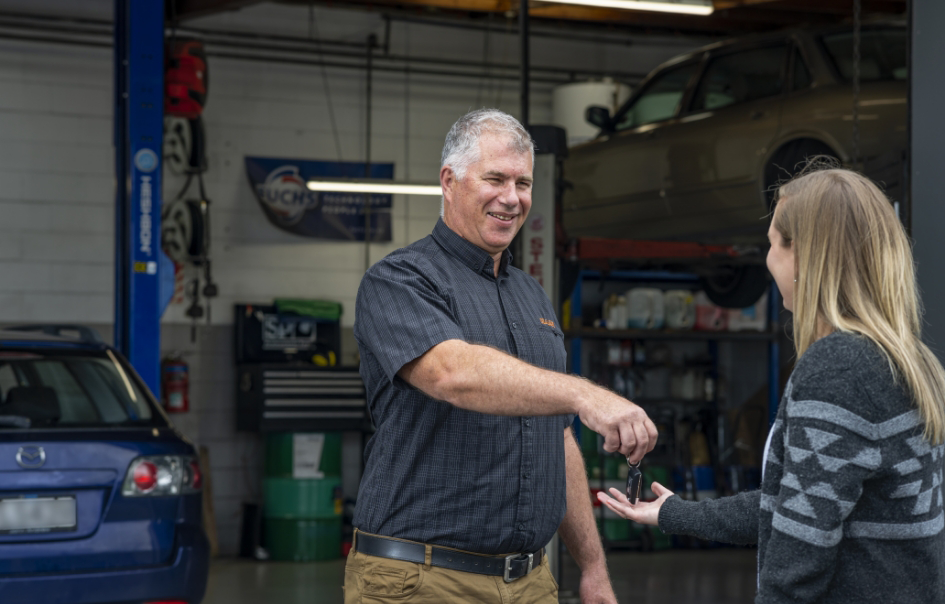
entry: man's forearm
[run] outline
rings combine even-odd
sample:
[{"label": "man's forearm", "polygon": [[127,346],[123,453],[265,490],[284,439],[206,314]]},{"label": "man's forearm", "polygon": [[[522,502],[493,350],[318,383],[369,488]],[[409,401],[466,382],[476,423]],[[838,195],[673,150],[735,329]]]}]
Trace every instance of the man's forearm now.
[{"label": "man's forearm", "polygon": [[639,461],[654,446],[658,436],[655,426],[642,409],[628,400],[585,379],[533,366],[499,350],[486,346],[470,344],[461,340],[447,340],[436,345],[418,358],[403,366],[397,374],[401,379],[430,396],[464,409],[490,414],[512,416],[578,414],[583,423],[604,437],[604,448],[608,451],[619,451],[633,461]]},{"label": "man's forearm", "polygon": [[595,386],[584,379],[533,366],[504,352],[487,346],[470,344],[459,340],[449,340],[439,344],[418,359],[406,365],[399,374],[402,379],[433,397],[461,408],[490,414],[511,416],[554,415],[580,412],[580,403]]},{"label": "man's forearm", "polygon": [[582,454],[569,427],[565,436],[565,452],[567,487],[567,513],[559,528],[559,533],[572,557],[584,573],[601,573],[607,578],[606,560],[593,513]]}]

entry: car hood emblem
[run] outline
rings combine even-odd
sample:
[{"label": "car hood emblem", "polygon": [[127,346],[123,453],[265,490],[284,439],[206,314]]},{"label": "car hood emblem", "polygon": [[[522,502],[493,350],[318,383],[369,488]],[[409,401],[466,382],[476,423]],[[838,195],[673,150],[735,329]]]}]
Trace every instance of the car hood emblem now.
[{"label": "car hood emblem", "polygon": [[22,446],[17,452],[15,458],[18,464],[22,467],[28,469],[35,469],[43,466],[46,460],[46,454],[43,448],[38,446]]}]

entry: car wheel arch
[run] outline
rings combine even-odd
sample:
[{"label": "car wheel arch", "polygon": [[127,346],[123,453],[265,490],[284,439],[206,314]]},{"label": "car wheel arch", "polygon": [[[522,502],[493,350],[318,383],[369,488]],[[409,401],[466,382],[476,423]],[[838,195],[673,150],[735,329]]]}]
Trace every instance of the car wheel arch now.
[{"label": "car wheel arch", "polygon": [[[771,198],[770,192],[775,185],[786,177],[793,177],[796,173],[796,161],[802,149],[808,148],[816,154],[828,155],[836,158],[842,163],[848,163],[846,155],[838,145],[825,137],[814,134],[805,133],[781,140],[777,145],[772,145],[772,150],[765,157],[760,167],[761,174],[758,180],[761,198],[766,205],[770,205]],[[782,178],[774,178],[770,171],[771,167],[777,163],[792,164]]]}]

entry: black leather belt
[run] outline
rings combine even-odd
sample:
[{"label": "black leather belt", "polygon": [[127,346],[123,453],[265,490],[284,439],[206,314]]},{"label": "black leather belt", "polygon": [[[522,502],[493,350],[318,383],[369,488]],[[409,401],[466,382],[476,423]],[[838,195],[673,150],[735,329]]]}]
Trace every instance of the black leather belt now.
[{"label": "black leather belt", "polygon": [[[528,574],[540,565],[544,551],[540,549],[533,553],[514,554],[500,557],[484,556],[461,552],[432,545],[431,565],[439,567],[472,573],[504,577],[505,582],[512,582]],[[355,541],[354,550],[372,556],[405,561],[421,564],[425,563],[425,545],[420,543],[400,541],[358,532]]]}]

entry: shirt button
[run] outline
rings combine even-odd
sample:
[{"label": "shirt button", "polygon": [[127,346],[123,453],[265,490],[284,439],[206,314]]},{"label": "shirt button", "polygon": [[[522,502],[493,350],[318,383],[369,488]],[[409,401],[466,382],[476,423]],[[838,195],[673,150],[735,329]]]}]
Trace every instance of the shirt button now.
[{"label": "shirt button", "polygon": [[524,422],[525,427],[530,427],[531,423],[531,421],[527,419]]},{"label": "shirt button", "polygon": [[518,530],[522,531],[526,530],[524,529],[526,528],[524,523],[520,523],[518,526]]},{"label": "shirt button", "polygon": [[517,322],[513,322],[512,324],[512,328],[515,329],[519,328],[518,327],[518,323]]},{"label": "shirt button", "polygon": [[530,475],[531,474],[526,473],[522,475],[524,479],[529,479]]}]

